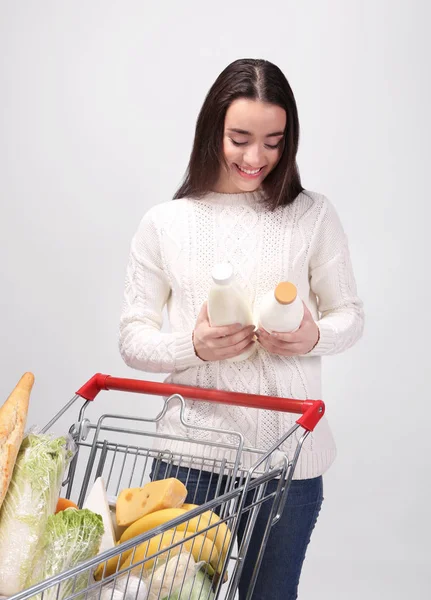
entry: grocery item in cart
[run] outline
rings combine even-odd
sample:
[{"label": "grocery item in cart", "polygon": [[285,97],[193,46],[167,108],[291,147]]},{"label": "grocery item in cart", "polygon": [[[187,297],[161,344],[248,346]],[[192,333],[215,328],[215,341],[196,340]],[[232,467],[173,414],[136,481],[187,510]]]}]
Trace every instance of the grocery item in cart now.
[{"label": "grocery item in cart", "polygon": [[161,564],[152,572],[147,577],[149,588],[148,596],[147,600],[158,600],[168,598],[171,600],[186,600],[211,600],[214,596],[211,590],[211,583],[209,579],[201,569],[203,562],[196,563],[192,555],[187,552],[181,552],[180,554],[169,559],[165,564]]},{"label": "grocery item in cart", "polygon": [[[35,557],[32,571],[27,582],[28,586],[34,585],[42,581],[76,566],[84,561],[93,557],[98,553],[102,536],[104,531],[102,517],[87,509],[79,510],[72,508],[50,516]],[[84,573],[75,580],[71,580],[62,586],[60,592],[54,587],[44,593],[44,600],[61,600],[73,593],[85,589],[88,582],[88,574]]]},{"label": "grocery item in cart", "polygon": [[[186,515],[187,511],[181,508],[177,508],[163,509],[156,511],[142,517],[130,525],[122,534],[119,541],[121,543],[138,536],[170,521],[179,517]],[[183,531],[187,525],[187,521],[177,526],[177,531],[182,527]]]},{"label": "grocery item in cart", "polygon": [[50,435],[39,435],[31,433],[24,438],[19,451],[9,488],[0,512],[0,594],[11,595],[23,590],[31,573],[33,560],[46,526],[49,516],[54,514],[66,467],[73,455],[73,440],[69,437],[56,438]]},{"label": "grocery item in cart", "polygon": [[30,395],[34,382],[34,375],[28,372],[23,375],[6,401],[0,409],[0,508],[8,490],[14,467],[18,452],[23,439],[29,404]]},{"label": "grocery item in cart", "polygon": [[183,551],[176,555],[166,561],[162,558],[158,559],[154,569],[144,572],[141,567],[136,567],[133,572],[127,572],[106,584],[102,586],[101,591],[97,589],[91,594],[89,594],[87,600],[213,600],[215,596],[212,590],[211,581],[202,569],[204,562],[196,562],[190,553]]},{"label": "grocery item in cart", "polygon": [[[211,326],[223,326],[237,324],[244,326],[253,325],[253,317],[251,307],[245,293],[234,280],[233,266],[229,263],[219,263],[213,269],[212,274],[213,284],[210,289],[208,297],[208,311],[209,321]],[[248,359],[254,353],[256,348],[253,344],[249,349],[234,357],[226,359],[231,362],[236,362]]]},{"label": "grocery item in cart", "polygon": [[95,481],[91,490],[82,507],[101,515],[103,522],[104,531],[98,552],[101,553],[115,547],[116,543],[116,539],[110,509],[108,502],[105,486],[102,478],[98,477]]},{"label": "grocery item in cart", "polygon": [[[194,533],[169,529],[161,534],[155,535],[148,540],[129,550],[127,550],[98,565],[94,573],[95,580],[98,581],[111,575],[120,569],[128,568],[134,565],[138,565],[147,571],[153,568],[156,559],[158,562],[161,559],[165,560],[170,556],[178,554],[182,551],[186,551],[192,554],[196,561],[202,561],[210,566],[211,572],[217,572],[222,566],[219,552],[215,544],[210,540],[206,534],[197,535],[196,537],[191,537]],[[166,553],[162,552],[155,560],[154,555],[166,549]],[[174,549],[170,549],[173,544],[179,544]]]},{"label": "grocery item in cart", "polygon": [[74,502],[69,499],[61,497],[58,500],[55,512],[57,515],[57,513],[67,509],[72,508],[78,509],[78,507]]},{"label": "grocery item in cart", "polygon": [[110,510],[112,525],[113,523],[114,534],[115,540],[118,541],[123,533],[128,527],[123,526],[119,526],[116,519],[116,498],[112,496],[108,496],[108,502]]},{"label": "grocery item in cart", "polygon": [[261,300],[259,311],[259,322],[260,326],[270,333],[275,332],[282,332],[286,333],[296,331],[301,325],[304,315],[304,306],[302,300],[298,295],[296,286],[290,282],[286,281],[278,284],[275,289],[267,293]]},{"label": "grocery item in cart", "polygon": [[[134,575],[125,574],[125,575],[117,577],[116,579],[103,587],[101,592],[98,590],[87,596],[87,600],[149,600],[148,590],[147,585],[143,579]],[[161,600],[161,598],[157,598],[157,600]]]},{"label": "grocery item in cart", "polygon": [[203,571],[198,571],[193,577],[189,577],[181,588],[174,591],[162,600],[212,600],[216,597],[212,590],[212,586],[210,581]]},{"label": "grocery item in cart", "polygon": [[[176,527],[176,531],[183,531],[190,534],[206,530],[212,525],[214,526],[204,532],[206,537],[214,543],[219,554],[224,557],[228,549],[231,537],[230,531],[226,524],[220,521],[220,519],[213,511],[207,511],[203,514],[188,520],[186,516],[188,511],[182,507],[180,508],[164,509],[149,514],[138,520],[127,528],[120,538],[121,543],[126,541],[162,525],[170,521],[179,517],[184,517],[185,520]],[[192,507],[197,508],[197,506]]]},{"label": "grocery item in cart", "polygon": [[152,512],[165,508],[172,508],[181,506],[184,502],[187,496],[187,490],[183,483],[175,478],[170,478],[164,480],[156,481],[152,481],[140,488],[127,488],[122,490],[117,500],[116,509],[116,515],[118,526],[126,526],[130,525],[138,519]]},{"label": "grocery item in cart", "polygon": [[[190,537],[190,533],[183,531],[177,531],[170,529],[163,533],[154,536],[147,541],[137,546],[134,553],[130,553],[126,560],[121,563],[121,569],[129,567],[142,562],[144,569],[148,570],[152,569],[155,561],[172,555],[181,551],[186,551],[192,554],[196,561],[202,561],[211,566],[215,573],[221,569],[221,562],[217,548],[209,538],[205,534],[201,534],[194,537]],[[167,548],[166,554],[162,553],[156,558],[149,558],[145,561],[146,557],[150,557]],[[181,544],[172,549],[171,546],[175,544]]]}]

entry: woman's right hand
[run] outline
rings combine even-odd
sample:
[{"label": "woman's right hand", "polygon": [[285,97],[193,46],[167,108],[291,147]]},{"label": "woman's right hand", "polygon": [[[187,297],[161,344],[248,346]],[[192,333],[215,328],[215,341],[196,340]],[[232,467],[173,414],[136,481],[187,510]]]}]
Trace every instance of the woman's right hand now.
[{"label": "woman's right hand", "polygon": [[207,361],[216,361],[223,360],[234,357],[238,355],[255,343],[253,340],[255,328],[253,325],[243,327],[242,325],[238,324],[216,327],[211,327],[208,314],[207,303],[205,302],[202,307],[197,320],[193,334],[193,341],[196,355],[202,360]]}]

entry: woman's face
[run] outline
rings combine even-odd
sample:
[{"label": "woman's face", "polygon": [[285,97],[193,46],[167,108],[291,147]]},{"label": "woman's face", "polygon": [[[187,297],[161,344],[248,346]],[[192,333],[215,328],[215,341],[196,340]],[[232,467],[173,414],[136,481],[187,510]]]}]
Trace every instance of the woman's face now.
[{"label": "woman's face", "polygon": [[284,109],[278,106],[249,99],[241,98],[234,101],[227,110],[224,128],[223,150],[227,167],[222,167],[216,191],[226,193],[252,192],[258,189],[267,175],[274,169],[280,158],[283,146],[286,123],[286,114]]}]

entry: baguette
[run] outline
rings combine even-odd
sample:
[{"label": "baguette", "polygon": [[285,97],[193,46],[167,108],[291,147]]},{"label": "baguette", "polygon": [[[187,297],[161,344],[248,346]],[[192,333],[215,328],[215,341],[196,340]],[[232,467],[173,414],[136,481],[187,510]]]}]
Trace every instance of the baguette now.
[{"label": "baguette", "polygon": [[20,380],[6,401],[0,409],[0,508],[6,495],[12,475],[17,455],[23,439],[27,417],[30,394],[34,383],[34,375],[31,373],[25,373]]}]

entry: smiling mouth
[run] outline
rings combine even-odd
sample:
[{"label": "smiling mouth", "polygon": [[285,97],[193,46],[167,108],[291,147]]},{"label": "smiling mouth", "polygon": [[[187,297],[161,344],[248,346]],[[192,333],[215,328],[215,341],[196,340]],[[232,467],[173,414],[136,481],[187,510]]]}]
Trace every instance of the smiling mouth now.
[{"label": "smiling mouth", "polygon": [[246,169],[236,164],[235,165],[235,166],[238,172],[243,176],[245,176],[249,178],[254,178],[259,176],[262,171],[263,171],[264,167],[263,167],[256,169]]}]

